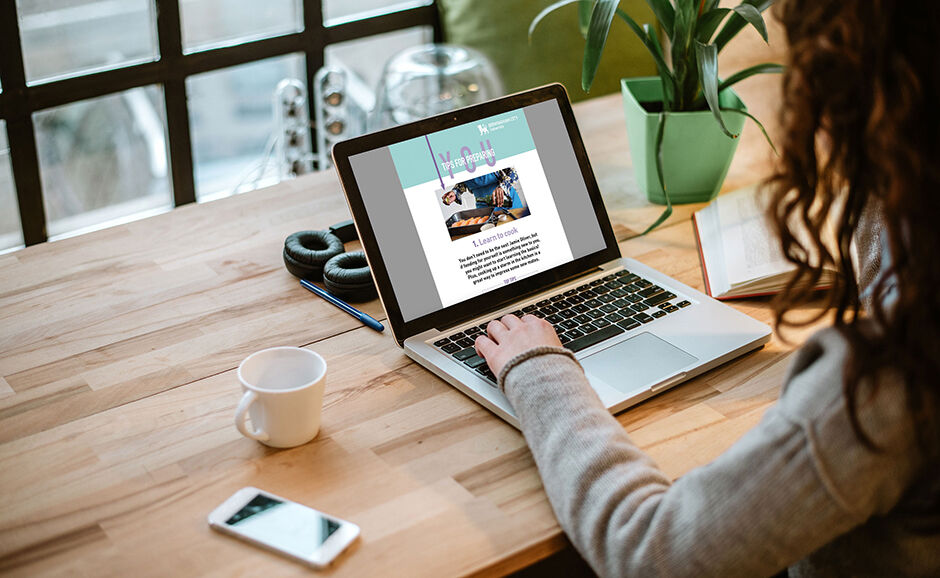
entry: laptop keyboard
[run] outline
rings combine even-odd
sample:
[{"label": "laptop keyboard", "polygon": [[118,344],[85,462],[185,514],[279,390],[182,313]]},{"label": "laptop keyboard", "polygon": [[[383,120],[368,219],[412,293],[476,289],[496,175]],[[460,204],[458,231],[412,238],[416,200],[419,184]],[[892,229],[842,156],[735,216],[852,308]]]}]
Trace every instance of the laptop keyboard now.
[{"label": "laptop keyboard", "polygon": [[[677,296],[669,290],[626,270],[622,270],[585,284],[562,292],[512,312],[519,317],[528,314],[545,319],[553,325],[563,346],[576,352],[616,336],[636,329],[645,324],[691,305],[689,300],[677,300]],[[433,342],[434,346],[466,365],[494,385],[497,381],[483,358],[475,354],[474,343],[476,337],[486,332],[487,321]]]}]

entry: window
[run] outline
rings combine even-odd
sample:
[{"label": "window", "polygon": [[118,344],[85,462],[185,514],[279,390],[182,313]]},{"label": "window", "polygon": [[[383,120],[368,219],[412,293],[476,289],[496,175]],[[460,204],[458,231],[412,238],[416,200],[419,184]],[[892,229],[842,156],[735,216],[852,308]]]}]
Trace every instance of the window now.
[{"label": "window", "polygon": [[158,56],[155,29],[154,6],[152,0],[123,0],[116,2],[105,0],[16,0],[17,9],[27,83],[34,84],[58,78],[155,60]]},{"label": "window", "polygon": [[341,61],[367,78],[379,73],[382,60],[362,54],[386,56],[404,46],[441,38],[437,10],[430,0],[119,0],[16,0],[0,3],[0,250],[37,243],[160,212],[187,203],[207,200],[276,181],[277,172],[268,160],[273,124],[273,89],[282,78],[293,77],[309,85],[324,61]]},{"label": "window", "polygon": [[300,0],[266,0],[262,2],[246,0],[180,0],[183,51],[189,53],[215,47],[238,44],[249,40],[276,36],[301,31],[303,27]]},{"label": "window", "polygon": [[305,66],[303,54],[290,54],[193,76],[187,79],[196,185],[197,201],[205,201],[275,183],[278,179],[273,157],[275,124],[274,125],[273,95],[278,84],[283,78],[302,78]]},{"label": "window", "polygon": [[431,4],[431,0],[358,0],[354,1],[342,0],[323,0],[322,9],[323,18],[328,26],[378,15],[385,14]]},{"label": "window", "polygon": [[0,207],[5,207],[0,213],[0,252],[20,247],[23,243],[17,202],[11,167],[9,149],[7,142],[5,122],[0,121]]},{"label": "window", "polygon": [[433,30],[429,27],[416,27],[330,45],[326,48],[325,59],[327,65],[347,68],[359,75],[368,85],[374,88],[380,80],[385,62],[385,58],[376,58],[375,55],[392,55],[406,48],[433,41]]},{"label": "window", "polygon": [[156,86],[151,85],[35,112],[34,121],[48,234],[52,239],[126,221],[130,216],[145,216],[171,209],[173,204],[169,181],[163,92]]}]

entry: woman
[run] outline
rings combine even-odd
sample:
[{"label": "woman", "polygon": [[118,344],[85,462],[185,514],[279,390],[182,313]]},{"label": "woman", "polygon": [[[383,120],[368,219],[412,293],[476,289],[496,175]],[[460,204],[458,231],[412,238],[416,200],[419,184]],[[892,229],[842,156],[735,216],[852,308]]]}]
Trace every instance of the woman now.
[{"label": "woman", "polygon": [[[517,412],[559,522],[591,567],[603,575],[771,575],[788,568],[792,575],[940,575],[940,427],[940,265],[940,68],[937,64],[940,18],[934,2],[877,0],[784,0],[779,8],[790,46],[790,62],[784,81],[782,163],[773,181],[772,218],[786,256],[799,267],[786,292],[776,301],[778,325],[793,325],[786,314],[811,298],[800,282],[816,279],[827,262],[841,268],[842,278],[828,294],[834,326],[815,335],[794,355],[779,400],[756,427],[719,458],[673,483],[636,447],[595,397],[574,357],[562,347],[549,324],[530,316],[493,321],[476,343]],[[830,254],[820,240],[821,223],[841,204],[838,248]],[[810,240],[792,235],[786,225],[801,220],[813,231]],[[848,250],[854,236],[861,258],[857,282]]]}]

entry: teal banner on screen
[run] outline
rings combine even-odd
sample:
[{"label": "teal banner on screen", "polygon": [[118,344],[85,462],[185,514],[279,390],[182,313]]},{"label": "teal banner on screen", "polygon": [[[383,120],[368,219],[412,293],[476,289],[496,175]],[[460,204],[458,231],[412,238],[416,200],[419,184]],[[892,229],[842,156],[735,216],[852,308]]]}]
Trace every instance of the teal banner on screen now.
[{"label": "teal banner on screen", "polygon": [[443,189],[477,174],[484,174],[501,167],[499,163],[504,159],[535,149],[534,143],[524,112],[520,109],[396,144],[389,147],[390,152],[403,189],[436,180],[440,182]]}]

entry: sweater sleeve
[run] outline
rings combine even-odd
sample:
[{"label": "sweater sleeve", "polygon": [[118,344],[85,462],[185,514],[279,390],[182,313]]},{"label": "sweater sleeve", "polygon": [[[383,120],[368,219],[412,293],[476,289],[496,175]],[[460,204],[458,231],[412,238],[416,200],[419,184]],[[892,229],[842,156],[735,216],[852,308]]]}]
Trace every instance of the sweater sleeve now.
[{"label": "sweater sleeve", "polygon": [[[694,470],[672,483],[632,441],[595,395],[576,360],[550,352],[524,359],[503,375],[506,392],[517,413],[559,523],[584,557],[601,576],[637,576],[770,575],[784,568],[895,503],[912,475],[911,467],[895,463],[894,452],[909,450],[911,432],[892,429],[890,419],[874,424],[887,430],[870,432],[890,451],[877,453],[859,450],[840,399],[842,345],[824,341],[811,344],[812,353],[802,356],[802,370],[791,375],[790,384],[779,403],[767,411],[762,421],[715,461]],[[850,460],[841,454],[850,447]]]}]

